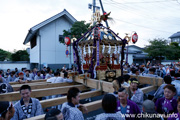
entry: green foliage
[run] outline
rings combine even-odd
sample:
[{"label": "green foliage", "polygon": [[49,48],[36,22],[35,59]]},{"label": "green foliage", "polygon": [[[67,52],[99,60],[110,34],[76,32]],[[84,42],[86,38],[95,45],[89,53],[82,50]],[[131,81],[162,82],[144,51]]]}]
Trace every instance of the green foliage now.
[{"label": "green foliage", "polygon": [[160,57],[165,55],[163,54],[166,52],[167,48],[167,40],[158,38],[156,39],[154,39],[149,41],[150,45],[146,46],[144,51],[148,53],[148,56],[152,56],[154,58],[158,57],[159,55]]},{"label": "green foliage", "polygon": [[26,50],[18,50],[18,51],[14,53],[11,55],[12,61],[29,61],[29,55]]},{"label": "green foliage", "polygon": [[81,37],[83,33],[87,32],[88,31],[88,27],[90,26],[89,22],[88,24],[85,24],[85,21],[76,21],[72,26],[70,30],[69,31],[63,30],[63,36],[67,37],[66,36],[76,37],[77,39]]},{"label": "green foliage", "polygon": [[170,46],[179,47],[179,46],[178,42],[172,42],[171,41]]},{"label": "green foliage", "polygon": [[180,57],[180,53],[179,55],[180,51],[180,48],[177,42],[172,42],[168,47],[168,49],[166,55],[167,59],[172,60],[178,60]]},{"label": "green foliage", "polygon": [[159,57],[161,58],[163,56],[167,58],[169,60],[178,60],[180,57],[180,48],[178,44],[179,43],[173,42],[169,45],[168,44],[167,40],[159,38],[155,38],[155,39],[149,41],[150,45],[146,46],[144,52],[147,52],[148,54],[148,56],[150,56],[154,58]]},{"label": "green foliage", "polygon": [[4,61],[6,58],[6,60],[10,60],[11,56],[11,53],[7,51],[0,49],[0,61]]}]

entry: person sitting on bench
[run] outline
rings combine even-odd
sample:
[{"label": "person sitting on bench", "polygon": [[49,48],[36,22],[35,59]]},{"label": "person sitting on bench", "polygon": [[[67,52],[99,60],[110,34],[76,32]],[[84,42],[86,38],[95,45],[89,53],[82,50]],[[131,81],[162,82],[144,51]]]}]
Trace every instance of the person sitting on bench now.
[{"label": "person sitting on bench", "polygon": [[43,110],[41,105],[38,99],[34,98],[31,98],[31,87],[28,85],[22,85],[20,88],[20,90],[21,100],[20,100],[14,105],[15,111],[14,118],[13,116],[12,120],[20,120],[36,116],[43,114]]}]

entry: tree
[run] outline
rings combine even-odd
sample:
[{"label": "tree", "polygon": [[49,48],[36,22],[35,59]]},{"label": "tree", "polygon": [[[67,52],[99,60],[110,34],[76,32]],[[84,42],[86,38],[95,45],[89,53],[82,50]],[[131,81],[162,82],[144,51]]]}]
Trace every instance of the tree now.
[{"label": "tree", "polygon": [[[69,31],[65,30],[63,30],[63,36],[69,36],[73,37],[73,36],[77,38],[77,39],[81,37],[83,33],[87,32],[88,31],[88,27],[91,25],[89,23],[85,24],[85,21],[76,21],[72,26],[70,30]],[[60,41],[63,43],[64,43],[64,41]]]},{"label": "tree", "polygon": [[29,61],[29,55],[26,50],[18,50],[18,51],[14,53],[11,55],[12,61]]},{"label": "tree", "polygon": [[0,49],[0,61],[9,60],[10,60],[11,54],[10,52]]},{"label": "tree", "polygon": [[167,59],[172,60],[178,60],[180,57],[180,53],[179,55],[180,51],[180,48],[177,42],[172,42],[172,44],[171,42],[169,46],[168,46],[166,55]]},{"label": "tree", "polygon": [[159,38],[155,38],[155,39],[149,41],[150,45],[148,45],[146,46],[144,51],[148,53],[148,56],[150,56],[154,58],[160,57],[159,58],[159,59],[161,63],[162,56],[166,56],[166,53],[168,45],[167,40]]},{"label": "tree", "polygon": [[159,58],[159,59],[161,63],[162,56],[166,57],[167,60],[178,60],[180,57],[180,48],[178,43],[176,42],[169,43],[171,44],[169,46],[167,40],[158,38],[156,38],[154,39],[149,41],[150,45],[146,46],[144,51],[148,53],[148,56],[150,56],[154,58]]}]

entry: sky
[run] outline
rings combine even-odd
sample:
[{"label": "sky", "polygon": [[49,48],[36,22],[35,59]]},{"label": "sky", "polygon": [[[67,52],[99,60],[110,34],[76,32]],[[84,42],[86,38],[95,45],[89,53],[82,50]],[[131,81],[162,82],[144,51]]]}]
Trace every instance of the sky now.
[{"label": "sky", "polygon": [[[109,25],[112,30],[119,34],[120,38],[124,38],[126,32],[130,35],[135,31],[138,35],[138,40],[135,45],[140,47],[144,47],[149,44],[149,40],[156,38],[163,38],[168,39],[168,37],[177,32],[180,31],[180,0],[102,0],[103,5],[105,12],[111,12],[110,17],[112,17],[114,21],[109,22]],[[0,0],[0,49],[3,49],[12,52],[15,50],[24,50],[29,47],[29,44],[23,45],[24,41],[29,29],[39,23],[57,14],[65,9],[75,18],[79,21],[84,20],[88,23],[91,20],[92,10],[88,9],[88,4],[93,2],[90,0]],[[96,5],[100,7],[99,1],[100,0],[96,0]]]}]

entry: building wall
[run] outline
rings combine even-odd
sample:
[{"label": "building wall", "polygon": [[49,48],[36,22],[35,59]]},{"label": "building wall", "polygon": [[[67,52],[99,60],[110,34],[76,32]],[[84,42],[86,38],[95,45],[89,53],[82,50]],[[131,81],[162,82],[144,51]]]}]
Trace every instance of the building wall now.
[{"label": "building wall", "polygon": [[36,43],[37,41],[36,46],[31,49],[30,50],[30,63],[39,63],[39,44],[40,38],[41,37],[37,36],[36,41]]},{"label": "building wall", "polygon": [[131,65],[133,62],[133,54],[128,54],[128,63]]},{"label": "building wall", "polygon": [[0,69],[5,70],[9,69],[14,70],[16,69],[14,68],[18,68],[18,70],[21,70],[21,68],[25,68],[30,69],[30,63],[28,62],[8,62],[10,61],[7,62],[3,61],[5,62],[0,62]]},{"label": "building wall", "polygon": [[65,54],[66,48],[66,46],[65,45],[60,43],[59,40],[59,35],[62,35],[64,29],[67,30],[71,28],[72,24],[71,24],[63,17],[62,17],[58,19],[41,28],[40,30],[41,42],[41,64],[45,63],[48,64],[69,64],[70,60],[68,56],[67,58]]},{"label": "building wall", "polygon": [[176,42],[180,43],[180,37],[178,38],[173,38],[172,37],[171,42]]}]

